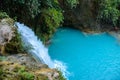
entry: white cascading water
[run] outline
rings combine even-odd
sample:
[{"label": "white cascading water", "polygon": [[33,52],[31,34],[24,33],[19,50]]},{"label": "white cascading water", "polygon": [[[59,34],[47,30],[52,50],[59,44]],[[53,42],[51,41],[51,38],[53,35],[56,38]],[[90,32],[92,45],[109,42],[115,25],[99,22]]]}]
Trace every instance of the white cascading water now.
[{"label": "white cascading water", "polygon": [[64,76],[66,76],[66,71],[67,73],[66,69],[66,66],[62,64],[64,63],[61,62],[56,60],[54,61],[53,62],[48,54],[48,50],[43,44],[41,40],[39,39],[38,38],[32,30],[28,27],[23,24],[21,24],[18,22],[15,23],[15,25],[19,28],[17,28],[19,33],[21,34],[22,41],[24,45],[24,46],[29,54],[33,56],[33,57],[36,61],[41,62],[41,61],[46,64],[51,68],[57,68],[62,71]]}]

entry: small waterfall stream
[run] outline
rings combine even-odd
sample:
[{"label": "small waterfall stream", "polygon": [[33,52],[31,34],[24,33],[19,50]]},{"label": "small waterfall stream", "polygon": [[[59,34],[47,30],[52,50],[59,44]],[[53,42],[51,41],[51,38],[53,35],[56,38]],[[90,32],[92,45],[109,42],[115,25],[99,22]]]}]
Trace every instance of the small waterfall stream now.
[{"label": "small waterfall stream", "polygon": [[48,54],[48,50],[44,45],[40,39],[38,39],[38,38],[32,30],[28,27],[23,24],[21,24],[18,22],[15,23],[15,25],[19,28],[17,28],[19,33],[21,34],[22,41],[24,45],[24,47],[30,55],[32,55],[35,60],[39,62],[41,62],[41,61],[46,64],[51,68],[57,68],[62,71],[64,76],[66,76],[66,67],[62,62],[55,60],[54,61],[52,60],[51,59],[49,55]]}]

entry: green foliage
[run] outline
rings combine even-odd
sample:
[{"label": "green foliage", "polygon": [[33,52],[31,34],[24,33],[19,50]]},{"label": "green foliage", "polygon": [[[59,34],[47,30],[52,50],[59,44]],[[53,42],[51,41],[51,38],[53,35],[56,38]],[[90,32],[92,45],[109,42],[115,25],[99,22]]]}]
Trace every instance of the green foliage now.
[{"label": "green foliage", "polygon": [[0,77],[3,73],[3,69],[0,68]]},{"label": "green foliage", "polygon": [[35,17],[40,11],[39,9],[40,5],[40,1],[38,0],[3,0],[1,3],[2,6],[0,7],[1,9],[2,10],[6,12],[11,16],[9,17],[15,17],[16,16],[20,19],[22,19],[27,20]]},{"label": "green foliage", "polygon": [[10,18],[9,17],[6,12],[1,12],[0,10],[0,19],[6,18]]},{"label": "green foliage", "polygon": [[20,35],[17,31],[15,31],[15,35],[10,42],[6,44],[5,49],[6,52],[9,53],[13,53],[11,54],[15,53],[18,53],[23,52],[23,46]]},{"label": "green foliage", "polygon": [[58,28],[60,25],[62,21],[63,23],[63,18],[64,20],[63,15],[61,10],[58,10],[54,8],[50,8],[42,10],[42,14],[40,15],[43,17],[41,17],[43,21],[42,20],[41,31],[44,35],[51,34],[47,37],[50,37],[52,33],[53,34],[55,32],[56,28]]},{"label": "green foliage", "polygon": [[57,4],[59,4],[58,0],[52,0]]},{"label": "green foliage", "polygon": [[76,7],[77,4],[79,4],[79,1],[77,0],[65,0],[68,6],[69,5],[71,8]]},{"label": "green foliage", "polygon": [[20,70],[19,73],[20,77],[21,75],[21,80],[34,80],[34,75],[31,73],[27,72],[24,70]]},{"label": "green foliage", "polygon": [[[59,2],[58,0],[2,0],[1,2],[0,0],[0,5],[3,5],[1,6],[0,6],[0,10],[3,11],[7,12],[7,13],[10,17],[14,18],[19,21],[24,23],[32,27],[33,27],[33,28],[37,35],[39,35],[42,39],[43,40],[45,41],[49,39],[50,37],[60,25],[63,21],[63,16],[62,11],[60,7]],[[72,6],[76,5],[75,4],[75,2],[72,2]],[[11,46],[10,43],[9,46]],[[68,1],[69,3],[69,0]],[[36,19],[37,18],[39,19]]]},{"label": "green foliage", "polygon": [[52,33],[53,32],[49,29],[53,29],[51,30],[55,31],[55,28],[58,27],[63,20],[63,16],[61,12],[62,11],[59,11],[54,8],[49,8],[45,10],[43,10],[44,15],[43,13],[44,20],[45,18],[45,22],[47,26],[48,28],[49,26],[48,30],[49,28],[48,33]]},{"label": "green foliage", "polygon": [[45,75],[41,74],[37,75],[39,74],[36,75],[34,72],[34,69],[33,71],[28,69],[27,67],[21,65],[15,64],[6,64],[6,62],[2,62],[4,63],[0,64],[0,80],[48,80],[48,77]]},{"label": "green foliage", "polygon": [[0,79],[3,80],[11,80],[15,79],[16,80],[16,79],[21,80],[34,80],[34,74],[32,74],[32,73],[27,71],[25,67],[26,66],[15,66],[17,67],[13,66],[12,68],[14,69],[10,71],[8,71],[11,66],[10,65],[6,66],[7,65],[2,64],[2,67],[0,64]]},{"label": "green foliage", "polygon": [[62,73],[63,72],[58,71],[59,73],[59,75],[58,80],[67,80],[66,77],[65,79]]},{"label": "green foliage", "polygon": [[37,75],[37,80],[48,80],[48,77],[42,74],[41,73],[38,77]]},{"label": "green foliage", "polygon": [[100,13],[98,17],[98,18],[104,22],[104,21],[108,23],[112,23],[115,27],[120,16],[120,10],[118,8],[120,4],[120,0],[102,0],[100,6],[100,12],[98,13]]}]

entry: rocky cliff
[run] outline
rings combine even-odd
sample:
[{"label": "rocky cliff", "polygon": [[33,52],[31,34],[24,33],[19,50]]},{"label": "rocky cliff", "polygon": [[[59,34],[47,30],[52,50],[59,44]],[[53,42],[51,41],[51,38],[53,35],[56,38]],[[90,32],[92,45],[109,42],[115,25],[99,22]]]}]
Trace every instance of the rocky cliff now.
[{"label": "rocky cliff", "polygon": [[98,21],[98,17],[99,9],[100,1],[98,0],[79,0],[79,4],[75,7],[71,9],[71,8],[65,5],[64,0],[59,0],[61,8],[64,10],[64,14],[63,12],[65,18],[64,19],[64,24],[62,25],[66,26],[70,26],[74,28],[80,29],[84,31],[88,32],[92,30],[93,31],[104,31],[113,29],[113,26],[111,24],[107,24],[101,23],[102,22]]}]

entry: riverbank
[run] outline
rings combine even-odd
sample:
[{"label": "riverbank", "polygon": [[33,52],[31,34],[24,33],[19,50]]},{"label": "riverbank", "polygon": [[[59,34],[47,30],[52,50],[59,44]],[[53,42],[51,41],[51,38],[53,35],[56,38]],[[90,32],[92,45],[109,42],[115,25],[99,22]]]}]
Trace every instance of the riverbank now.
[{"label": "riverbank", "polygon": [[119,41],[120,41],[120,30],[116,31],[113,31],[107,32],[114,37]]}]

